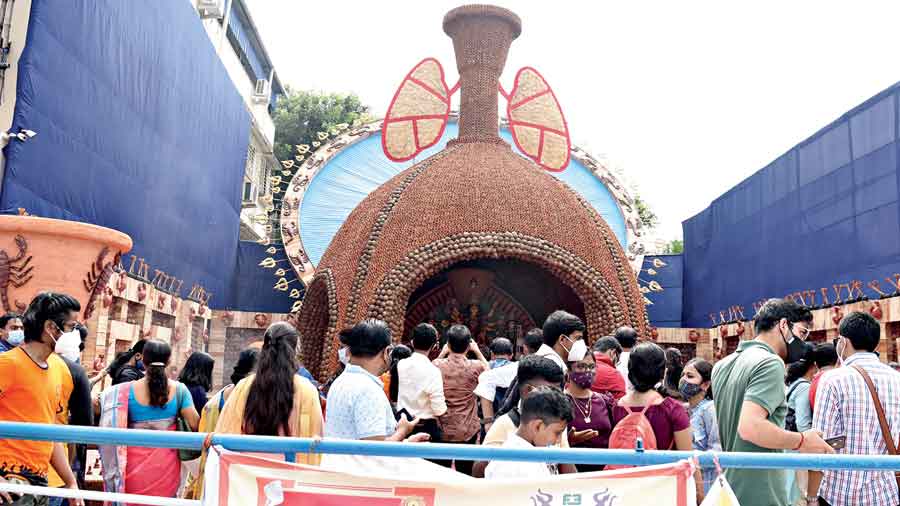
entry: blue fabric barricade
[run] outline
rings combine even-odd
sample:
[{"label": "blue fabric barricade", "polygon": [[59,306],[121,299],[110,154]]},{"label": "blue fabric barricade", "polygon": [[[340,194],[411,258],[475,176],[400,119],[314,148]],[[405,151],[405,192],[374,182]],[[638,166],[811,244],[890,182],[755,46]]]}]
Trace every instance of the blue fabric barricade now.
[{"label": "blue fabric barricade", "polygon": [[900,211],[898,207],[898,154],[897,125],[900,84],[896,84],[847,113],[715,200],[707,209],[684,222],[684,277],[683,322],[686,327],[711,326],[713,314],[741,305],[747,318],[754,316],[753,305],[767,298],[791,295],[809,305],[829,304],[852,296],[845,285],[860,281],[863,294],[873,299],[881,295],[867,284],[876,279],[882,292],[895,292],[888,279],[900,270]]}]

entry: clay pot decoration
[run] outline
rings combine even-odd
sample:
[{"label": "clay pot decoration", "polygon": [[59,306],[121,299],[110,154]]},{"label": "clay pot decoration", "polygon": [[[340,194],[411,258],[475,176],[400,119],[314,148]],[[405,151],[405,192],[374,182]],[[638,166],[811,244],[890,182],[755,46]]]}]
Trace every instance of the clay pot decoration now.
[{"label": "clay pot decoration", "polygon": [[737,336],[741,336],[746,332],[746,328],[743,322],[738,321],[736,329],[736,334]]},{"label": "clay pot decoration", "polygon": [[257,313],[254,317],[254,321],[258,328],[266,328],[269,322],[269,318],[268,315],[261,313]]},{"label": "clay pot decoration", "polygon": [[101,353],[96,356],[92,364],[92,368],[94,372],[101,372],[104,366],[104,361],[105,355]]},{"label": "clay pot decoration", "polygon": [[104,294],[101,301],[103,307],[106,308],[110,307],[113,301],[113,293],[112,288],[108,287],[104,290]]},{"label": "clay pot decoration", "polygon": [[190,315],[191,319],[195,319],[198,314],[198,310],[196,306],[191,306],[190,311]]},{"label": "clay pot decoration", "polygon": [[163,294],[159,294],[157,298],[157,309],[161,311],[165,308],[166,296]]},{"label": "clay pot decoration", "polygon": [[842,308],[839,306],[834,306],[832,309],[832,322],[836,325],[838,325],[844,316]]},{"label": "clay pot decoration", "polygon": [[222,313],[221,319],[225,327],[229,327],[233,322],[234,318],[234,313],[230,311],[226,311]]},{"label": "clay pot decoration", "polygon": [[880,305],[880,301],[874,301],[869,309],[869,313],[877,320],[881,320],[883,316],[883,310]]},{"label": "clay pot decoration", "polygon": [[700,339],[700,333],[697,329],[693,329],[689,331],[688,337],[690,341],[695,343],[699,341]]},{"label": "clay pot decoration", "polygon": [[147,285],[143,283],[141,283],[138,287],[137,292],[137,296],[139,301],[142,301],[146,299],[147,295]]},{"label": "clay pot decoration", "polygon": [[725,338],[729,336],[729,328],[727,324],[723,324],[719,326],[719,329],[720,337]]},{"label": "clay pot decoration", "polygon": [[206,304],[201,304],[198,311],[201,316],[205,314],[207,307],[204,305]]},{"label": "clay pot decoration", "polygon": [[176,311],[179,305],[178,300],[173,296],[170,300],[170,308],[172,312]]},{"label": "clay pot decoration", "polygon": [[116,285],[116,289],[121,296],[124,293],[127,287],[126,275],[124,273],[120,273]]}]

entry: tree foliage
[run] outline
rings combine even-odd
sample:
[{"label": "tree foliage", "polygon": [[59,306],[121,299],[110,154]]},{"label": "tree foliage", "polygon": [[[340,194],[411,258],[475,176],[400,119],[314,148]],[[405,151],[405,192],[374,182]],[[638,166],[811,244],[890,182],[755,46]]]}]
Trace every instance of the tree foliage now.
[{"label": "tree foliage", "polygon": [[675,239],[666,244],[664,251],[665,254],[680,254],[684,252],[684,247],[683,240],[679,239]]},{"label": "tree foliage", "polygon": [[327,132],[340,124],[359,124],[373,119],[369,112],[369,107],[363,104],[356,94],[327,93],[318,91],[298,90],[288,87],[285,95],[279,98],[274,116],[275,130],[274,154],[281,161],[293,159],[296,145],[311,145],[316,139],[318,132]]},{"label": "tree foliage", "polygon": [[638,196],[634,196],[634,204],[643,225],[647,228],[652,228],[656,226],[658,222],[658,218],[646,203]]}]

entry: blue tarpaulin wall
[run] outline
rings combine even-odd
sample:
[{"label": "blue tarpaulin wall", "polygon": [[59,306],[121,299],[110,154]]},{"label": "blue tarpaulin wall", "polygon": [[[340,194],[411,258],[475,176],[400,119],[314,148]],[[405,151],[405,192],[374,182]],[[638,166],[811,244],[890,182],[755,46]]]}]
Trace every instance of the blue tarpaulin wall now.
[{"label": "blue tarpaulin wall", "polygon": [[[301,300],[305,291],[302,283],[296,279],[283,249],[279,247],[271,254],[266,251],[269,247],[253,242],[240,242],[238,248],[237,263],[230,288],[218,303],[220,307],[234,310],[285,313],[290,311],[295,300],[289,297],[291,290],[298,289]],[[284,292],[273,288],[280,278],[274,272],[281,267],[287,271],[288,289]],[[276,262],[276,267],[269,270],[258,265],[266,257],[272,257]]]},{"label": "blue tarpaulin wall", "polygon": [[124,231],[134,239],[134,252],[155,268],[184,280],[184,286],[200,283],[213,293],[212,307],[220,306],[238,260],[240,193],[251,122],[242,100],[221,63],[191,3],[180,0],[129,1],[109,0],[33,0],[26,45],[20,61],[13,131],[26,127],[39,133],[27,143],[13,142],[6,148],[7,163],[0,200],[0,209],[25,208],[34,215],[93,223]]},{"label": "blue tarpaulin wall", "polygon": [[644,257],[642,269],[639,275],[639,284],[643,287],[648,286],[652,281],[656,281],[662,289],[661,291],[650,291],[643,295],[652,303],[646,306],[649,321],[654,327],[681,327],[683,292],[683,257],[679,255],[649,255]]},{"label": "blue tarpaulin wall", "polygon": [[900,82],[847,113],[714,201],[706,210],[684,222],[684,297],[683,322],[685,326],[711,326],[710,314],[741,304],[748,319],[753,315],[753,302],[770,297],[782,297],[798,291],[817,290],[815,304],[823,304],[819,288],[829,288],[829,302],[834,300],[833,284],[862,280],[866,296],[877,297],[877,293],[865,286],[870,280],[879,280],[883,291],[893,292],[884,278],[900,271],[900,220],[898,204],[898,154],[897,125]]}]

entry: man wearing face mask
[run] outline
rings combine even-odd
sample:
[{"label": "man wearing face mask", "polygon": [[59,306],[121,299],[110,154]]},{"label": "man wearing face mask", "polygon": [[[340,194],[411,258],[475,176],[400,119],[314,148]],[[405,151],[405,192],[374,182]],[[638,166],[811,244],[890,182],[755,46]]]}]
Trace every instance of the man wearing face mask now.
[{"label": "man wearing face mask", "polygon": [[547,317],[542,329],[543,333],[544,345],[537,351],[536,355],[551,359],[560,366],[564,373],[568,372],[567,362],[579,362],[587,352],[587,346],[584,340],[585,325],[581,319],[576,316],[561,310],[557,310]]},{"label": "man wearing face mask", "polygon": [[[869,313],[853,312],[843,318],[839,325],[839,335],[836,345],[837,356],[842,366],[829,372],[820,382],[813,417],[813,427],[821,430],[826,437],[846,437],[846,445],[841,453],[856,455],[879,455],[895,453],[900,436],[900,375],[878,359],[874,352],[881,341],[881,325]],[[897,480],[891,471],[865,471],[831,470],[824,472],[810,471],[807,496],[807,505],[830,506],[854,506],[860,504],[875,506],[894,506],[900,503]]]},{"label": "man wearing face mask", "polygon": [[[113,385],[115,385],[127,382],[141,380],[144,376],[144,366],[142,360],[142,354],[145,340],[141,339],[134,344],[131,349],[127,352],[130,356],[126,364],[117,369],[112,364],[110,367]],[[114,375],[112,371],[115,371]]]},{"label": "man wearing face mask", "polygon": [[[754,320],[756,339],[741,342],[736,351],[715,365],[712,375],[712,386],[720,436],[723,450],[729,452],[775,453],[788,448],[803,453],[835,453],[823,439],[819,430],[811,430],[801,433],[787,431],[783,428],[787,410],[784,385],[785,362],[792,363],[804,357],[808,345],[799,337],[808,335],[812,319],[810,310],[788,299],[769,299],[759,310]],[[786,506],[788,502],[785,470],[771,469],[728,469],[724,472],[742,506]]]},{"label": "man wearing face mask", "polygon": [[[57,342],[62,335],[75,329],[77,313],[81,307],[74,298],[64,294],[46,292],[38,295],[30,304],[23,318],[25,337],[24,343],[15,349],[0,355],[0,420],[9,421],[51,424],[57,422],[58,414],[65,410],[72,392],[73,381],[65,362],[53,352]],[[64,445],[59,443],[2,439],[0,443],[0,481],[29,485],[46,486],[50,467],[57,472],[65,487],[72,490],[79,490],[70,466]],[[39,496],[23,496],[15,500],[15,505],[48,505],[48,498]],[[0,492],[0,498],[13,504],[14,494]],[[83,506],[83,500],[69,500],[77,506]]]},{"label": "man wearing face mask", "polygon": [[9,351],[20,345],[24,340],[24,333],[22,321],[20,315],[14,312],[10,312],[0,317],[0,353]]}]

